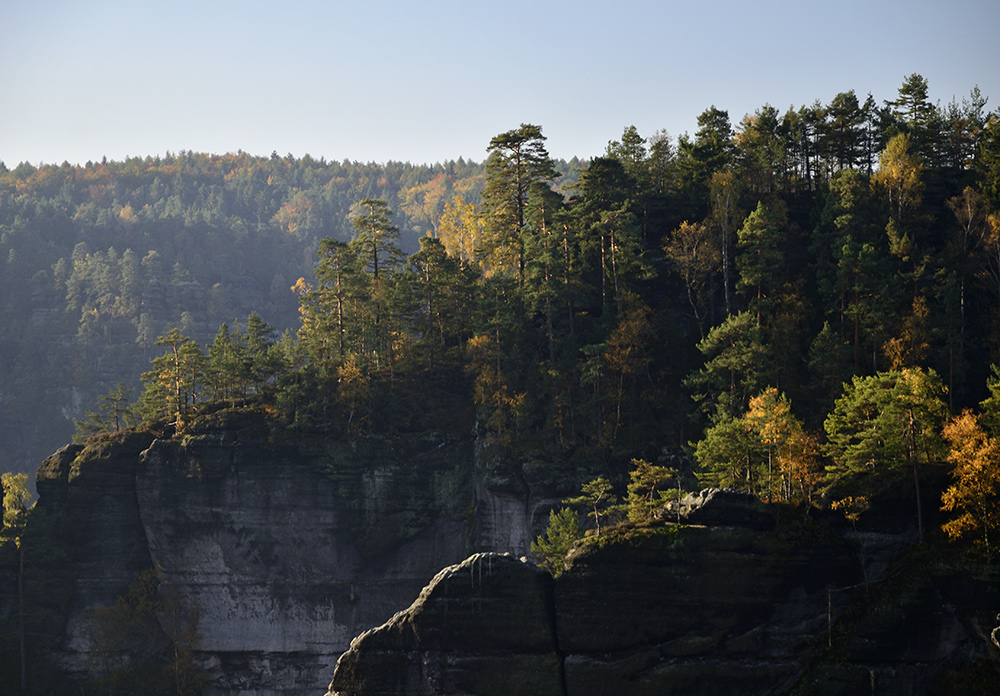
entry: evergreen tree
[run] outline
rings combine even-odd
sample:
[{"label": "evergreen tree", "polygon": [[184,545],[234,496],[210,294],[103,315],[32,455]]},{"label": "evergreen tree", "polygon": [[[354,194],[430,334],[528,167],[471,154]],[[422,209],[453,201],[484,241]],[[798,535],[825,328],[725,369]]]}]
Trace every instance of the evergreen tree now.
[{"label": "evergreen tree", "polygon": [[463,327],[463,311],[472,303],[472,285],[474,272],[457,258],[448,254],[443,243],[438,239],[426,237],[420,239],[420,250],[408,258],[401,285],[410,293],[410,322],[417,341],[418,349],[424,352],[428,369],[433,370],[444,358],[446,351],[461,344],[467,336],[468,327]]},{"label": "evergreen tree", "polygon": [[370,290],[362,268],[362,260],[358,246],[326,238],[321,241],[318,253],[320,260],[315,272],[317,284],[314,288],[301,279],[296,287],[300,290],[300,303],[301,325],[299,336],[306,346],[314,366],[321,371],[333,370],[331,366],[350,352],[360,350],[363,316],[361,307],[367,300]]},{"label": "evergreen tree", "polygon": [[627,497],[624,504],[629,521],[634,522],[652,521],[654,511],[663,505],[665,501],[671,498],[671,489],[665,484],[676,475],[676,471],[668,467],[654,465],[642,459],[632,459],[633,468],[630,472],[630,481],[627,487]]},{"label": "evergreen tree", "polygon": [[234,402],[238,398],[246,398],[249,379],[244,347],[231,333],[227,323],[222,323],[209,350],[208,357],[211,377],[212,399],[227,400]]},{"label": "evergreen tree", "polygon": [[566,557],[575,542],[583,536],[576,513],[571,508],[562,508],[558,511],[554,510],[550,511],[549,522],[545,535],[537,537],[531,545],[531,552],[541,559],[539,564],[557,577],[563,572]]},{"label": "evergreen tree", "polygon": [[679,165],[686,184],[691,187],[695,196],[704,194],[705,188],[713,173],[726,169],[731,163],[734,149],[733,132],[728,111],[718,109],[713,105],[697,117],[697,129],[693,141],[683,136],[679,145],[681,157]]},{"label": "evergreen tree", "polygon": [[492,271],[516,274],[520,285],[524,278],[525,263],[524,244],[521,234],[526,222],[530,190],[534,182],[547,183],[556,177],[556,172],[544,144],[545,139],[539,126],[523,124],[517,129],[505,132],[492,138],[487,149],[486,182],[483,192],[482,212],[484,219],[484,241],[480,254]]},{"label": "evergreen tree", "polygon": [[736,262],[740,274],[735,287],[747,296],[747,307],[760,321],[761,315],[770,313],[777,290],[781,285],[785,259],[783,251],[785,236],[784,227],[787,223],[783,206],[779,204],[765,205],[762,201],[746,219],[737,234],[739,255]]},{"label": "evergreen tree", "polygon": [[714,424],[738,417],[744,413],[751,397],[766,386],[770,369],[771,357],[769,348],[763,343],[759,321],[748,311],[729,316],[723,323],[711,330],[705,338],[697,344],[698,349],[706,358],[702,368],[688,377],[686,381],[700,410],[707,414]]},{"label": "evergreen tree", "polygon": [[606,149],[605,155],[621,162],[623,166],[632,178],[638,181],[641,177],[643,166],[647,158],[646,139],[641,136],[635,126],[631,125],[624,129],[621,140],[610,141]]},{"label": "evergreen tree", "polygon": [[524,290],[528,307],[535,313],[543,318],[547,357],[550,367],[554,367],[556,360],[557,333],[562,334],[570,328],[563,325],[567,317],[568,288],[565,281],[570,261],[566,232],[569,226],[565,220],[558,222],[563,206],[561,196],[541,182],[535,182],[531,190],[531,197],[528,210],[528,222],[524,230],[524,241],[526,261]]},{"label": "evergreen tree", "polygon": [[847,168],[855,168],[863,159],[864,149],[863,144],[864,111],[853,89],[848,91],[837,94],[825,110],[825,118],[820,128],[823,153],[837,171]]},{"label": "evergreen tree", "polygon": [[898,91],[897,99],[886,103],[892,107],[894,116],[912,140],[915,151],[933,166],[937,163],[937,150],[935,142],[941,131],[937,107],[928,100],[928,81],[921,75],[914,73],[905,78]]},{"label": "evergreen tree", "polygon": [[744,186],[753,196],[760,197],[770,195],[776,191],[779,182],[784,176],[785,146],[780,133],[780,120],[778,111],[770,105],[765,105],[752,115],[748,115],[741,121],[739,129],[734,138],[735,150],[734,157]]},{"label": "evergreen tree", "polygon": [[391,222],[392,212],[385,200],[366,198],[358,202],[359,212],[352,221],[356,233],[352,243],[357,249],[366,269],[371,273],[373,281],[376,286],[401,263],[402,253],[398,246],[399,228]]},{"label": "evergreen tree", "polygon": [[152,361],[152,369],[142,375],[144,390],[136,407],[144,421],[154,421],[164,417],[171,418],[176,425],[183,426],[195,412],[195,407],[199,400],[205,396],[201,390],[209,388],[208,361],[199,345],[175,327],[157,340],[155,344],[166,346],[169,351]]},{"label": "evergreen tree", "polygon": [[899,292],[896,277],[892,272],[886,238],[878,228],[876,209],[866,179],[856,170],[843,170],[833,177],[819,224],[814,231],[810,251],[814,259],[816,280],[827,317],[832,320],[839,333],[853,348],[855,366],[870,365],[872,371],[877,370],[880,352],[889,328],[895,323]]},{"label": "evergreen tree", "polygon": [[856,376],[835,404],[824,425],[828,440],[827,451],[835,464],[834,476],[840,478],[849,476],[870,479],[872,488],[891,471],[907,467],[912,472],[916,494],[918,528],[922,540],[923,522],[920,492],[920,472],[923,467],[941,461],[943,453],[940,431],[947,415],[943,386],[936,372],[909,368],[899,371],[881,372],[871,376]]},{"label": "evergreen tree", "polygon": [[588,507],[587,517],[593,517],[597,536],[601,535],[601,518],[609,513],[616,503],[616,498],[613,494],[613,485],[603,476],[594,479],[584,484],[581,489],[581,495],[565,500],[567,505]]},{"label": "evergreen tree", "polygon": [[580,193],[572,209],[579,230],[581,251],[585,261],[584,277],[599,290],[600,316],[606,319],[621,311],[623,298],[638,280],[646,278],[651,274],[642,251],[638,221],[632,210],[630,195],[636,184],[627,174],[619,161],[607,158],[595,158],[581,175],[579,186]]},{"label": "evergreen tree", "polygon": [[115,432],[135,425],[137,421],[133,406],[129,403],[132,395],[133,390],[125,386],[122,382],[118,382],[108,393],[102,396],[99,408],[100,413],[88,410],[86,414],[86,419],[82,421],[75,421],[77,432],[76,439],[85,439],[92,434],[106,432]]}]

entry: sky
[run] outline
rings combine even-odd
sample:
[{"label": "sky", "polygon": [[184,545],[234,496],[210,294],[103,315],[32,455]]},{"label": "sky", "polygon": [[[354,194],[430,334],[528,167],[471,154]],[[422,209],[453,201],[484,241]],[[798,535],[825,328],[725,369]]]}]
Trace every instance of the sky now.
[{"label": "sky", "polygon": [[565,159],[597,156],[631,124],[645,137],[664,129],[673,137],[697,131],[697,116],[712,105],[728,111],[733,124],[768,103],[782,112],[854,90],[862,102],[869,92],[879,102],[894,99],[906,76],[917,72],[928,80],[930,100],[944,104],[967,97],[975,85],[989,98],[988,110],[1000,108],[1000,3],[996,0],[789,0],[615,1],[351,0],[220,0],[139,2],[119,0],[0,0],[0,162],[58,164],[164,155],[184,150],[213,153],[290,154],[338,161],[435,163],[456,159],[483,161],[490,138],[528,122],[542,127],[550,155]]}]

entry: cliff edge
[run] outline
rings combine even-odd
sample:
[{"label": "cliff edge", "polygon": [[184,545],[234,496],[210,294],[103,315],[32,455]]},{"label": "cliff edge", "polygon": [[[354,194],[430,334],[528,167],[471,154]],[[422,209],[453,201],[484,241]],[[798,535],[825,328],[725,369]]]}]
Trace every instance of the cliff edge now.
[{"label": "cliff edge", "polygon": [[[152,567],[158,570],[160,593],[197,615],[196,661],[210,676],[208,694],[300,695],[321,693],[338,656],[348,648],[351,637],[386,620],[410,601],[431,575],[483,547],[523,554],[531,536],[510,537],[508,529],[530,529],[528,497],[493,492],[476,471],[474,435],[467,432],[430,431],[390,437],[329,438],[320,433],[286,432],[260,412],[231,409],[200,418],[182,434],[130,432],[92,438],[86,446],[68,445],[45,461],[38,474],[39,504],[59,518],[59,536],[68,560],[62,572],[70,599],[56,661],[74,678],[83,678],[94,655],[90,626],[95,606],[113,606],[139,572]],[[503,516],[521,516],[507,525]]]},{"label": "cliff edge", "polygon": [[870,592],[884,595],[878,603],[866,598],[861,571],[843,540],[824,525],[799,518],[781,519],[752,497],[714,490],[694,497],[667,517],[680,515],[681,522],[617,528],[583,541],[570,554],[566,571],[552,580],[534,566],[509,556],[479,554],[438,573],[409,608],[378,628],[358,636],[338,662],[327,696],[502,695],[598,696],[607,694],[748,696],[770,694],[913,694],[980,693],[933,686],[947,670],[992,658],[982,627],[990,620],[969,596],[985,602],[997,599],[997,577],[968,595],[932,572],[921,580]]}]

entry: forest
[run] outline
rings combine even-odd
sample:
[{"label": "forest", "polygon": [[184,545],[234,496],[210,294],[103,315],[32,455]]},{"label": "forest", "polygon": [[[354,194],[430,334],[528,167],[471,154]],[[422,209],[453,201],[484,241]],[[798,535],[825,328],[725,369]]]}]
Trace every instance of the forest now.
[{"label": "forest", "polygon": [[1000,521],[1000,114],[977,89],[945,105],[929,101],[927,80],[913,73],[890,101],[850,92],[783,112],[767,104],[736,122],[715,105],[702,112],[694,135],[624,129],[600,157],[566,162],[549,157],[540,125],[523,124],[488,140],[485,160],[428,165],[335,163],[309,157],[182,153],[114,162],[0,168],[0,414],[4,515],[0,544],[5,566],[14,569],[31,506],[30,477],[43,458],[67,441],[140,427],[171,434],[221,410],[255,409],[284,430],[346,439],[457,428],[500,452],[505,460],[549,469],[568,495],[532,551],[555,575],[584,518],[598,527],[619,520],[642,522],[667,498],[708,486],[743,489],[770,503],[834,511],[853,523],[887,494],[907,498],[907,526],[988,559],[995,557]]},{"label": "forest", "polygon": [[50,425],[75,422],[80,435],[158,421],[182,426],[210,404],[262,405],[287,426],[348,435],[432,427],[438,403],[468,403],[485,434],[516,459],[526,453],[623,481],[633,460],[670,462],[686,475],[686,484],[745,487],[767,500],[807,501],[834,481],[911,472],[918,486],[923,467],[988,461],[1000,434],[1000,121],[979,91],[943,106],[929,102],[927,80],[915,74],[905,78],[894,99],[880,103],[850,91],[783,113],[767,104],[733,124],[724,109],[705,109],[694,135],[640,134],[630,126],[591,161],[553,161],[540,126],[526,124],[490,139],[485,163],[358,165],[277,156],[183,154],[76,166],[21,166],[0,171],[0,249],[5,255],[0,352],[4,469],[31,471],[42,444],[52,449],[73,434]]},{"label": "forest", "polygon": [[[126,161],[36,167],[25,163],[12,170],[0,163],[0,245],[5,262],[0,273],[0,318],[6,328],[0,339],[0,470],[33,472],[42,459],[73,436],[73,423],[120,381],[135,389],[155,352],[154,339],[176,326],[198,341],[210,341],[221,323],[242,320],[253,310],[282,331],[297,325],[297,299],[291,288],[299,277],[312,277],[319,241],[327,237],[348,241],[352,234],[350,219],[360,199],[373,196],[388,201],[400,217],[402,249],[416,251],[418,238],[436,225],[445,204],[456,196],[473,201],[482,185],[483,165],[460,160],[440,165],[330,163],[305,157],[255,157],[242,153],[219,156],[183,152],[165,157],[132,158]],[[567,173],[579,163],[561,163]]]}]

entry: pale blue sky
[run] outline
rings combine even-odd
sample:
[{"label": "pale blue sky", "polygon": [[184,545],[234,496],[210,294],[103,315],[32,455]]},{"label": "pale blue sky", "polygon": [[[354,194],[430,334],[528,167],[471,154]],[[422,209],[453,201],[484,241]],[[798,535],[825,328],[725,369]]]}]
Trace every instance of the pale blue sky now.
[{"label": "pale blue sky", "polygon": [[438,162],[459,157],[482,161],[490,137],[526,122],[542,125],[551,155],[564,158],[595,156],[630,123],[646,136],[664,128],[673,136],[696,130],[696,116],[711,105],[728,110],[733,123],[768,102],[782,111],[854,89],[862,100],[870,91],[879,102],[893,98],[906,75],[916,72],[928,78],[931,99],[943,103],[964,97],[978,84],[993,111],[1000,105],[1000,0],[843,0],[823,2],[781,0],[619,1],[430,1],[210,0],[149,3],[119,0],[0,0],[0,159],[7,164],[118,159],[184,150],[324,157],[329,160]]}]

